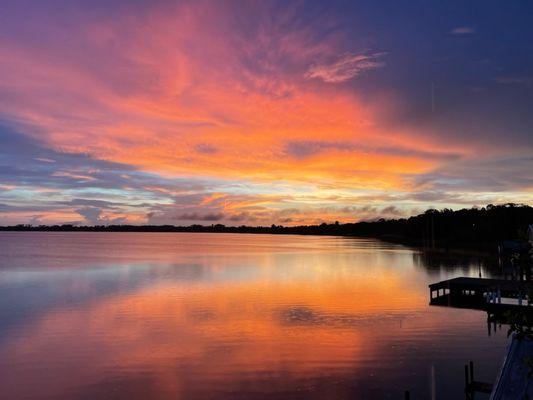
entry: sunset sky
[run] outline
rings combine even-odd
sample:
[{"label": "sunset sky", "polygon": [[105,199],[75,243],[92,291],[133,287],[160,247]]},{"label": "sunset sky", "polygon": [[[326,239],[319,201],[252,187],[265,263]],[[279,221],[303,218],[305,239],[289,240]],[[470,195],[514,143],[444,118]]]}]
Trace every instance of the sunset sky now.
[{"label": "sunset sky", "polygon": [[522,1],[218,1],[74,1],[3,1],[0,10],[0,225],[72,223],[81,224],[167,224],[288,225],[409,216],[431,208],[458,208],[507,202],[533,204],[533,3]]}]

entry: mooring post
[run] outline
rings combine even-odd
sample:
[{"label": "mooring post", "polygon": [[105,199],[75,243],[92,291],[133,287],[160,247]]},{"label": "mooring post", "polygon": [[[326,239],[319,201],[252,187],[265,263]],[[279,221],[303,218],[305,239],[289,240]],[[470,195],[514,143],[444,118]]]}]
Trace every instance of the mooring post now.
[{"label": "mooring post", "polygon": [[469,368],[467,364],[466,363],[464,367],[465,383],[465,388],[464,390],[466,399],[469,400],[471,399],[471,391],[469,379]]},{"label": "mooring post", "polygon": [[410,400],[410,394],[409,390],[406,390],[404,395],[404,399],[406,400]]},{"label": "mooring post", "polygon": [[472,361],[469,362],[470,370],[470,382],[473,382],[474,380],[474,365]]}]

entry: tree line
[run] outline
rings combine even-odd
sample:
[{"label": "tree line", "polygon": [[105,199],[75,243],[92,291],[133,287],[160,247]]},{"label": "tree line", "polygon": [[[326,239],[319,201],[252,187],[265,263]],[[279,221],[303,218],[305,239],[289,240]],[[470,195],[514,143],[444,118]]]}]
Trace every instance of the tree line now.
[{"label": "tree line", "polygon": [[446,248],[451,247],[472,247],[487,248],[502,240],[527,240],[528,225],[533,224],[533,206],[510,203],[501,205],[489,205],[485,207],[456,210],[446,209],[439,210],[430,209],[421,214],[407,218],[393,219],[383,219],[342,224],[338,222],[328,224],[293,226],[272,225],[268,226],[227,226],[222,224],[181,226],[167,225],[99,225],[95,226],[73,225],[42,225],[38,226],[22,225],[0,227],[1,231],[40,231],[121,232],[201,232],[279,234],[329,235],[373,237],[428,247]]}]

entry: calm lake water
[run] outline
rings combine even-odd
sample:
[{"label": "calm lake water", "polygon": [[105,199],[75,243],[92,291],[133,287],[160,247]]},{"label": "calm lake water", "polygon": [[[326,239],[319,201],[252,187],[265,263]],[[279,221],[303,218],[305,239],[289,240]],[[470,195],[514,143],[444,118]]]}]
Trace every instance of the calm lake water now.
[{"label": "calm lake water", "polygon": [[506,328],[488,337],[485,312],[429,306],[428,283],[456,276],[491,276],[491,268],[475,260],[433,258],[409,248],[373,240],[318,236],[155,233],[0,233],[0,398],[13,399],[403,399],[403,390],[410,389],[412,399],[431,399],[433,389],[437,399],[463,399],[464,364],[472,359],[476,364],[476,380],[494,381],[507,345]]}]

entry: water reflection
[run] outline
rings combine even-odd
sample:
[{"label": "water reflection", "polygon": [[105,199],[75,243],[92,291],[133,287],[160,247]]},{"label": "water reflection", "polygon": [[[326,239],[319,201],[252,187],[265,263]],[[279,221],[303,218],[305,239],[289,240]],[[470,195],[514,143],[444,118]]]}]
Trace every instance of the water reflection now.
[{"label": "water reflection", "polygon": [[[467,358],[476,360],[478,378],[490,381],[495,376],[506,342],[504,333],[487,338],[485,315],[481,312],[428,307],[428,285],[435,269],[424,267],[419,254],[403,247],[370,240],[322,237],[197,234],[64,234],[17,233],[0,235],[0,392],[10,399],[34,398],[41,399],[117,399],[298,398],[337,399],[400,398],[405,388],[418,398],[429,397],[429,371],[435,367],[438,398],[459,398],[462,394],[462,366]],[[455,275],[454,268],[439,267],[439,275]],[[476,274],[478,265],[461,266],[470,274]]]},{"label": "water reflection", "polygon": [[429,276],[433,278],[437,278],[443,274],[448,276],[452,271],[455,275],[489,278],[496,278],[502,277],[502,271],[500,266],[496,257],[484,254],[477,254],[445,251],[429,249],[421,249],[413,252],[413,260],[414,264],[426,270]]}]

